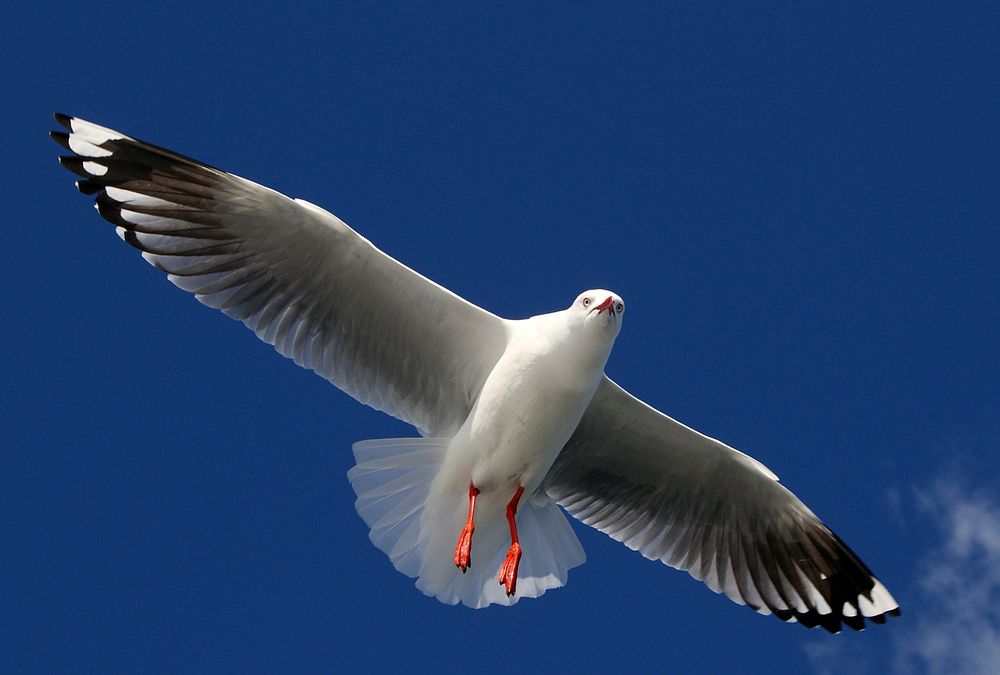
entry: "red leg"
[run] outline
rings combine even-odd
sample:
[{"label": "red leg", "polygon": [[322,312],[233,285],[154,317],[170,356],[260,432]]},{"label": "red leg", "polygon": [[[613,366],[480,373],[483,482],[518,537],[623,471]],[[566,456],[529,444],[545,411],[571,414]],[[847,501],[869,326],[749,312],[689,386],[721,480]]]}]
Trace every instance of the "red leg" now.
[{"label": "red leg", "polygon": [[454,559],[455,565],[461,569],[464,574],[471,565],[471,551],[472,537],[474,530],[474,517],[476,497],[480,494],[480,490],[470,482],[469,489],[469,509],[466,523],[458,538],[454,554]]},{"label": "red leg", "polygon": [[511,596],[515,594],[518,567],[522,552],[519,544],[515,520],[515,516],[519,500],[524,490],[520,485],[506,508],[506,515],[509,525],[512,542],[504,562],[500,569],[498,580],[500,584],[506,586],[506,595]]}]

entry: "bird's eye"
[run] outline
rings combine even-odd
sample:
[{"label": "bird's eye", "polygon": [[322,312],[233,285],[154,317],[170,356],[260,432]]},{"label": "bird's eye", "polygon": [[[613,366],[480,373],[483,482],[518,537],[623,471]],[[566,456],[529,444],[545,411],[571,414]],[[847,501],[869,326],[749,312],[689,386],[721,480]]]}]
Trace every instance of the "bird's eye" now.
[{"label": "bird's eye", "polygon": [[624,307],[622,302],[618,302],[615,306],[615,311],[616,313],[620,313],[622,312]]},{"label": "bird's eye", "polygon": [[582,303],[584,307],[588,307],[590,306],[592,302],[591,298],[587,297],[583,299]]}]

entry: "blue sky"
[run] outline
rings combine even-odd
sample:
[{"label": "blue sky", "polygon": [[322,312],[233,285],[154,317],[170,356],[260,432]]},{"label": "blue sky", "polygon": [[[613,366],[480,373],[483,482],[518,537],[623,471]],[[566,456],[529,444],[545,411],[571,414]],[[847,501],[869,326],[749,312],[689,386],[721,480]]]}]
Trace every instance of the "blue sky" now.
[{"label": "blue sky", "polygon": [[[3,73],[7,197],[1,250],[4,287],[2,538],[3,670],[326,671],[340,669],[739,672],[979,672],[1000,661],[1000,532],[999,473],[1000,186],[1000,14],[994,6],[963,3],[961,9],[902,3],[736,7],[703,3],[618,6],[553,2],[531,12],[432,4],[157,6],[73,4],[8,10]],[[412,434],[408,426],[369,410],[258,342],[249,331],[176,290],[118,239],[54,161],[60,150],[46,137],[56,110],[78,115],[209,162],[330,209],[387,252],[465,297],[503,316],[522,317],[564,307],[584,288],[611,287],[628,301],[629,315],[606,370],[651,405],[760,459],[852,546],[902,603],[903,618],[860,634],[829,636],[760,616],[582,526],[577,530],[589,557],[564,588],[505,610],[446,607],[422,595],[368,541],[345,476],[353,440]]]}]

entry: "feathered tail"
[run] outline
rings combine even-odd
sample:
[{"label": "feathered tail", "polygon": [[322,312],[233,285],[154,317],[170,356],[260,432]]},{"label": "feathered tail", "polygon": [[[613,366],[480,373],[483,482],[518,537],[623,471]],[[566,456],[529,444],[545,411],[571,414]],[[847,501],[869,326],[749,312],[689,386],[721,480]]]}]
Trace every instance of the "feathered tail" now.
[{"label": "feathered tail", "polygon": [[585,562],[584,552],[560,508],[545,495],[522,499],[515,519],[523,552],[515,595],[508,598],[496,578],[510,542],[504,513],[508,496],[483,492],[477,500],[471,567],[465,575],[454,566],[453,556],[455,544],[468,510],[468,486],[434,485],[451,439],[433,438],[399,438],[361,441],[352,446],[357,464],[347,474],[357,497],[356,508],[370,529],[370,540],[388,556],[397,570],[416,579],[419,590],[447,604],[462,603],[475,609],[492,604],[511,605],[522,597],[537,597],[566,583],[569,569]]}]

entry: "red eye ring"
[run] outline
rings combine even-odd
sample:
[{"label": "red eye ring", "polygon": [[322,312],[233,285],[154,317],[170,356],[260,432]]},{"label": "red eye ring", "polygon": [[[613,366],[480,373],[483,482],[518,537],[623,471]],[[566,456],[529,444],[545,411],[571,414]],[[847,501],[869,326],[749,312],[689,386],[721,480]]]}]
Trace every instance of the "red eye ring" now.
[{"label": "red eye ring", "polygon": [[582,301],[583,306],[585,307],[589,307],[592,302],[591,298],[587,297],[585,297]]}]

